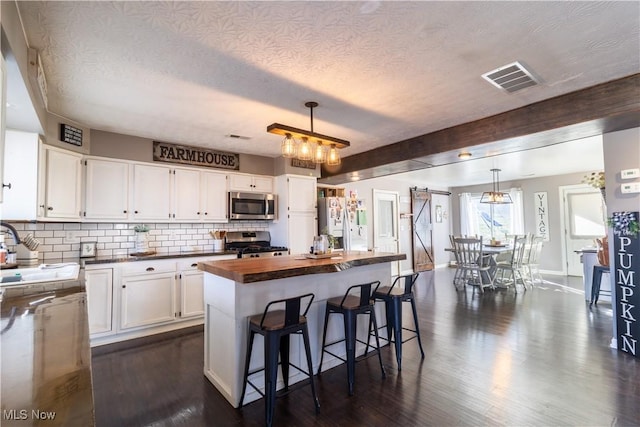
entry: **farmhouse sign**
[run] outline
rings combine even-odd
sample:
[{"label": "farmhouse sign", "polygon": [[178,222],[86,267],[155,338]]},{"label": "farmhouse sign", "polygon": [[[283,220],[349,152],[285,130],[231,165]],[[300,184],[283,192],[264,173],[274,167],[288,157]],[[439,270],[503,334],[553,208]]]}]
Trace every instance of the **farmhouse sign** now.
[{"label": "farmhouse sign", "polygon": [[[639,287],[640,281],[640,238],[637,233],[615,233],[614,238],[614,251],[616,298],[617,345],[619,350],[627,352],[640,358],[638,343],[640,336],[640,291]],[[635,218],[638,218],[638,212],[635,212]]]},{"label": "farmhouse sign", "polygon": [[210,150],[200,147],[187,146],[154,141],[153,144],[153,160],[157,161],[182,164],[235,170],[239,170],[239,154]]}]

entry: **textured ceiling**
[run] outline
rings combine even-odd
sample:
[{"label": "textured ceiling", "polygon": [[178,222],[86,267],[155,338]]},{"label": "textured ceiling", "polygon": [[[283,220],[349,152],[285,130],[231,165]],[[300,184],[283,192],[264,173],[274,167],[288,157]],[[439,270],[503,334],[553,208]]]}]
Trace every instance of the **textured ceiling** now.
[{"label": "textured ceiling", "polygon": [[[46,2],[18,2],[29,45],[41,53],[49,90],[49,110],[94,128],[166,141],[275,157],[279,155],[280,136],[265,133],[267,125],[277,122],[309,130],[309,113],[303,103],[312,99],[321,105],[314,110],[314,131],[351,141],[351,147],[342,151],[343,157],[509,110],[639,72],[640,68],[640,2],[241,2]],[[481,74],[518,60],[533,71],[542,84],[511,94],[500,91],[482,79]],[[248,140],[227,138],[229,134],[247,136]]]}]

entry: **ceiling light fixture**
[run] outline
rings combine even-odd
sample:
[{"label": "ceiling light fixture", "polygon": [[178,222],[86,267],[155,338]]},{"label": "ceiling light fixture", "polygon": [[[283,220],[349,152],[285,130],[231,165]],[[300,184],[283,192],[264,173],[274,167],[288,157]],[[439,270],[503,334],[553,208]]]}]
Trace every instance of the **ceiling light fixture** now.
[{"label": "ceiling light fixture", "polygon": [[462,160],[466,160],[472,157],[472,154],[469,152],[462,152],[458,154],[458,157]]},{"label": "ceiling light fixture", "polygon": [[[350,146],[349,141],[316,133],[313,128],[313,108],[319,106],[317,102],[310,101],[304,104],[310,109],[310,131],[308,131],[277,123],[273,123],[267,127],[267,132],[282,135],[285,137],[281,144],[281,155],[286,158],[291,158],[295,157],[301,160],[312,160],[316,163],[325,163],[334,166],[340,164],[341,160],[337,149],[348,147]],[[314,148],[311,146],[313,141],[318,145]],[[297,144],[296,139],[302,141]],[[328,152],[325,146],[329,147]]]},{"label": "ceiling light fixture", "polygon": [[512,203],[512,199],[508,193],[500,192],[499,189],[499,175],[500,169],[490,169],[493,174],[492,187],[492,191],[488,192],[483,192],[481,198],[480,203],[497,204],[508,204]]}]

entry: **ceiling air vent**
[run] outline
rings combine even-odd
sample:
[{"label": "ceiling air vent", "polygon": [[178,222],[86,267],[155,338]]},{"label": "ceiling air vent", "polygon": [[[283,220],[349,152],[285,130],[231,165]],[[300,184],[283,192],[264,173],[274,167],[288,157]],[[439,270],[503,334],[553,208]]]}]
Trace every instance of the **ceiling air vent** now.
[{"label": "ceiling air vent", "polygon": [[484,74],[481,76],[495,86],[506,91],[511,93],[532,86],[537,85],[538,81],[534,77],[532,73],[526,69],[523,65],[518,62],[514,62]]}]

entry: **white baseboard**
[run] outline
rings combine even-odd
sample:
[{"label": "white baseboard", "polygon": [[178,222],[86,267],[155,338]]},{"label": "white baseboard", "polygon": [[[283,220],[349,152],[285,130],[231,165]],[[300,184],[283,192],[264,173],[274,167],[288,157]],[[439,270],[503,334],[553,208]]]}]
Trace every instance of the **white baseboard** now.
[{"label": "white baseboard", "polygon": [[543,274],[551,275],[566,276],[566,273],[562,271],[548,270],[539,270],[540,273]]}]

